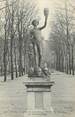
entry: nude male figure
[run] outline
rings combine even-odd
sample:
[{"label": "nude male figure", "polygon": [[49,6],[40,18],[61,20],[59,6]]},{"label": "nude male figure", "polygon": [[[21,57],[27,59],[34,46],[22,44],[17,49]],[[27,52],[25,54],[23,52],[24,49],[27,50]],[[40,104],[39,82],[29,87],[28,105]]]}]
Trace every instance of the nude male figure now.
[{"label": "nude male figure", "polygon": [[[38,27],[39,23],[39,21],[38,20],[34,20],[32,21],[33,29],[31,30],[32,42],[35,56],[36,58],[36,52],[35,47],[36,45],[38,56],[38,67],[42,66],[41,65],[41,57],[42,59],[41,55],[42,57],[41,52],[41,44],[40,46],[42,37],[41,33],[41,29],[42,30],[46,27],[47,23],[48,15],[49,12],[47,8],[44,9],[45,22],[43,26],[42,27]],[[35,59],[35,63],[36,65],[36,61]]]}]

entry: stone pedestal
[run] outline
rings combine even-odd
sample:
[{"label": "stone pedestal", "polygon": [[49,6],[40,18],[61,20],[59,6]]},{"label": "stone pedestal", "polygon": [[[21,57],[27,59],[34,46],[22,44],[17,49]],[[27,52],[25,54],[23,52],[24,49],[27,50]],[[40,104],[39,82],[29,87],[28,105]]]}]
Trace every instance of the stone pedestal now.
[{"label": "stone pedestal", "polygon": [[53,110],[51,104],[51,86],[53,86],[54,82],[49,82],[51,81],[43,78],[31,78],[33,79],[29,79],[25,82],[24,82],[26,87],[27,95],[27,109],[24,114],[24,117],[52,117],[52,114]]}]

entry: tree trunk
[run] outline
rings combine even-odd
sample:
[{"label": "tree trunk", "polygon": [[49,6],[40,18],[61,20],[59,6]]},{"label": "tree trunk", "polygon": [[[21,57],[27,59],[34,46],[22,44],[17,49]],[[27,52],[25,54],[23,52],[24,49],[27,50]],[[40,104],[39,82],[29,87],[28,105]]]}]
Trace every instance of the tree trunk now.
[{"label": "tree trunk", "polygon": [[17,55],[16,50],[16,48],[14,46],[14,50],[15,60],[15,67],[16,79],[18,77],[18,73],[17,66],[17,60],[16,53]]},{"label": "tree trunk", "polygon": [[71,59],[70,48],[69,49],[69,72],[71,75]]},{"label": "tree trunk", "polygon": [[74,48],[72,44],[72,75],[74,75]]},{"label": "tree trunk", "polygon": [[5,35],[4,48],[4,83],[7,79],[7,59],[6,61],[7,57],[7,44],[6,31],[6,24],[5,27]]},{"label": "tree trunk", "polygon": [[14,73],[13,68],[13,45],[14,33],[14,26],[13,28],[14,20],[14,13],[13,4],[12,6],[12,14],[11,23],[12,21],[11,26],[11,45],[10,49],[11,61],[11,80],[15,79],[14,78],[14,76],[13,71]]},{"label": "tree trunk", "polygon": [[19,34],[19,76],[22,76],[22,39],[21,41],[22,37],[21,39],[21,34]]},{"label": "tree trunk", "polygon": [[13,45],[13,37],[11,37],[11,48],[10,52],[11,56],[11,80],[15,79],[14,78],[13,69],[13,53],[12,49]]}]

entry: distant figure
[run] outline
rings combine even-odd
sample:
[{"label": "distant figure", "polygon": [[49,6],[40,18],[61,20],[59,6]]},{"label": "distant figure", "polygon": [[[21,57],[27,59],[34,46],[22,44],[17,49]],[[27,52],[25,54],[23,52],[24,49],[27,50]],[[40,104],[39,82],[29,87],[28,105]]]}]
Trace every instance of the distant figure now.
[{"label": "distant figure", "polygon": [[41,60],[42,56],[41,52],[42,54],[41,49],[41,42],[42,38],[41,34],[41,30],[45,28],[47,24],[48,15],[49,11],[46,7],[44,10],[45,22],[43,26],[41,27],[36,27],[39,25],[39,21],[38,20],[34,20],[32,21],[33,29],[31,31],[31,41],[33,45],[34,56],[34,60],[35,64],[34,67],[36,68],[37,67],[41,67]]}]

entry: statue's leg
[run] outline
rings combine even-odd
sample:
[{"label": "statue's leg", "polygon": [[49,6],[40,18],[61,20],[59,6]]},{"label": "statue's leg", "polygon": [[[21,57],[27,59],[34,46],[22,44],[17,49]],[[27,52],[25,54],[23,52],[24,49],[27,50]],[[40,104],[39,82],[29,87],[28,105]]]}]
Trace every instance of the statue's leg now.
[{"label": "statue's leg", "polygon": [[33,43],[33,47],[34,55],[34,68],[36,65],[36,52],[35,47],[35,43]]},{"label": "statue's leg", "polygon": [[38,59],[39,59],[38,64],[39,68],[41,65],[41,60],[42,56],[41,58],[41,52],[40,43],[37,43],[37,47],[38,53]]}]

